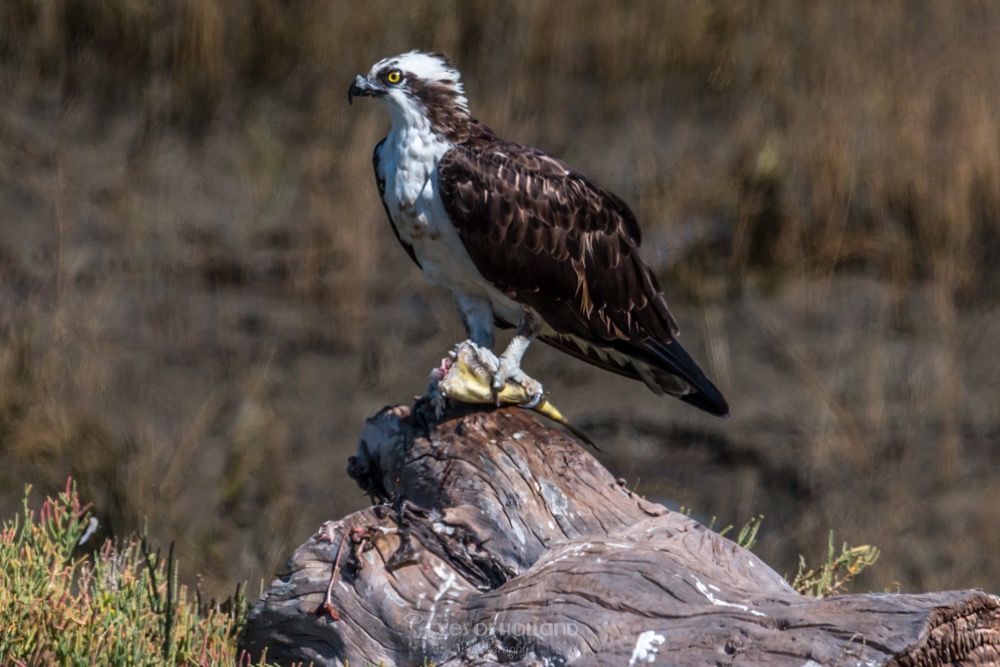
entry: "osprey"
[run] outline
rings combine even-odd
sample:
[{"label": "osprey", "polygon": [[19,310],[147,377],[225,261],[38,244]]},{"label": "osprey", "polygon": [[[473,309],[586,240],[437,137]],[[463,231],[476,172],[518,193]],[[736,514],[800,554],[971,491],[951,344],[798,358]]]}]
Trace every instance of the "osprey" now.
[{"label": "osprey", "polygon": [[[728,415],[727,401],[676,340],[679,330],[653,274],[637,253],[642,239],[635,216],[623,201],[565,163],[541,151],[499,137],[471,115],[459,74],[444,55],[414,51],[377,62],[365,76],[358,75],[348,90],[348,100],[364,95],[381,99],[391,117],[391,130],[374,149],[373,162],[378,190],[396,237],[430,282],[440,285],[454,297],[471,341],[479,347],[485,363],[493,373],[493,389],[498,392],[509,379],[521,386],[538,401],[543,387],[519,368],[525,351],[535,338],[599,367],[644,382],[654,393],[671,395],[714,415]],[[497,358],[492,352],[495,325],[517,328],[509,344]]]}]

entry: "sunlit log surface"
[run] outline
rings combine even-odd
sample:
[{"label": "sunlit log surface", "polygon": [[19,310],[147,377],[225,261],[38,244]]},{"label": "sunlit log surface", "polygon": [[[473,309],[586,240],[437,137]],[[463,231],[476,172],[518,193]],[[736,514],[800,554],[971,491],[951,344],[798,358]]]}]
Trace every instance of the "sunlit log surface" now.
[{"label": "sunlit log surface", "polygon": [[634,495],[574,441],[519,408],[451,411],[439,420],[425,401],[412,408],[387,408],[367,422],[348,472],[378,504],[337,521],[329,521],[292,554],[285,574],[273,582],[252,608],[242,645],[253,654],[281,664],[488,665],[649,665],[979,665],[1000,663],[1000,598],[975,590],[908,595],[850,595],[819,599],[801,596],[759,558],[689,518]]}]

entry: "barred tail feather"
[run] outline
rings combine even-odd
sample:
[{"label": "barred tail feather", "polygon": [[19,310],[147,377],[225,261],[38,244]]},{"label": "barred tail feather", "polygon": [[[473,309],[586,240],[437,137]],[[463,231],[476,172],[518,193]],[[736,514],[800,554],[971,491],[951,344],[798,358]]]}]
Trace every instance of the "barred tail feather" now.
[{"label": "barred tail feather", "polygon": [[652,391],[658,395],[669,394],[710,414],[722,417],[729,417],[729,406],[723,395],[676,340],[666,343],[655,341],[645,341],[641,343],[619,340],[611,342],[608,347],[598,346],[574,336],[555,334],[544,334],[538,339],[564,352],[596,366],[623,376],[642,381]]}]

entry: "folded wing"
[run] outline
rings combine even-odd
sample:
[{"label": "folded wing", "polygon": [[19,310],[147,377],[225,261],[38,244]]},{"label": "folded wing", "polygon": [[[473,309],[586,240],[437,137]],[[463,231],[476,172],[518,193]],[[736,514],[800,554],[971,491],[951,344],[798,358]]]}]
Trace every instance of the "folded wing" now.
[{"label": "folded wing", "polygon": [[452,148],[438,164],[438,180],[442,201],[475,266],[486,279],[511,298],[535,311],[553,331],[543,334],[540,339],[568,353],[613,372],[642,380],[657,393],[667,392],[715,415],[729,413],[724,398],[676,341],[677,327],[653,274],[637,254],[642,237],[634,215],[624,202],[560,161],[537,150],[490,136],[486,141],[470,141]]}]

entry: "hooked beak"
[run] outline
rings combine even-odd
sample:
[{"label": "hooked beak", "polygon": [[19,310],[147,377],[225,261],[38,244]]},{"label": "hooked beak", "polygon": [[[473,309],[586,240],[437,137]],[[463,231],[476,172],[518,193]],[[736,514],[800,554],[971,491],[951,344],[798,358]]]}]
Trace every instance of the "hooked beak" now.
[{"label": "hooked beak", "polygon": [[380,96],[386,92],[379,87],[370,83],[367,79],[359,74],[349,88],[348,93],[348,100],[351,105],[354,96]]}]

